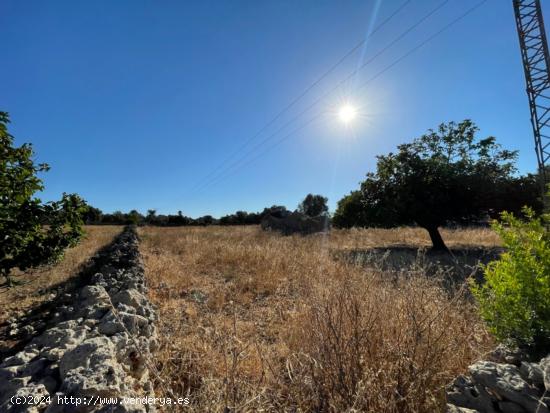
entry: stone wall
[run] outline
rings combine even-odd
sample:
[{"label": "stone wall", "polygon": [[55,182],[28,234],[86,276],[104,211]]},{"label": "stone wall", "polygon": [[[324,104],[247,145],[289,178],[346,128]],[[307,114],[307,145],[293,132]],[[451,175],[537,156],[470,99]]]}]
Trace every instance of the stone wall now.
[{"label": "stone wall", "polygon": [[501,347],[492,356],[492,361],[480,361],[470,366],[468,376],[458,376],[447,390],[448,413],[550,413],[550,355],[536,363],[525,361],[525,357],[518,353],[514,354]]},{"label": "stone wall", "polygon": [[298,212],[291,212],[288,216],[280,218],[269,215],[262,219],[261,224],[261,229],[268,230],[278,231],[285,235],[289,235],[296,234],[307,235],[316,233],[329,231],[330,227],[330,219],[326,216],[310,217]]},{"label": "stone wall", "polygon": [[[139,255],[137,235],[134,228],[126,228],[108,248],[94,258],[93,272],[83,287],[72,297],[72,304],[60,306],[44,332],[34,338],[18,353],[3,360],[0,366],[0,412],[126,412],[153,412],[154,406],[145,404],[126,405],[121,403],[122,397],[142,397],[153,396],[153,390],[149,374],[151,355],[157,345],[154,309],[147,299],[144,281],[144,269]],[[39,397],[43,398],[39,406],[33,405]],[[80,403],[89,404],[76,406],[77,396]]]}]

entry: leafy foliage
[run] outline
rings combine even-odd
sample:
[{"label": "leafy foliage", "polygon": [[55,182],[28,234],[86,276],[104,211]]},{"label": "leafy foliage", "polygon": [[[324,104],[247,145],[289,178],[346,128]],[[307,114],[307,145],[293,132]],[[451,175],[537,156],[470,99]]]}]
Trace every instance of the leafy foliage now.
[{"label": "leafy foliage", "polygon": [[471,282],[472,290],[479,303],[481,313],[492,331],[499,340],[520,346],[530,348],[534,351],[550,348],[550,235],[546,227],[550,224],[550,214],[544,214],[537,219],[532,209],[524,208],[526,220],[522,220],[507,212],[502,213],[502,222],[495,222],[492,227],[501,237],[506,251],[499,260],[490,263],[485,269],[485,283],[481,285]]},{"label": "leafy foliage", "polygon": [[260,213],[249,213],[245,211],[237,211],[236,213],[228,215],[221,217],[219,221],[220,225],[256,225],[260,223]]},{"label": "leafy foliage", "polygon": [[288,209],[284,206],[274,205],[272,206],[264,209],[260,215],[260,219],[262,219],[266,217],[267,216],[271,216],[277,218],[284,218],[290,215],[291,212],[287,210]]},{"label": "leafy foliage", "polygon": [[97,208],[90,206],[89,206],[83,216],[84,222],[87,224],[94,224],[99,223],[101,222],[103,218],[103,214],[101,210]]},{"label": "leafy foliage", "polygon": [[86,224],[102,225],[123,225],[132,224],[158,226],[191,226],[226,225],[259,225],[262,219],[267,216],[273,216],[279,218],[287,217],[291,212],[284,206],[274,205],[265,209],[261,212],[255,212],[237,211],[233,214],[229,214],[217,219],[209,215],[193,218],[183,215],[182,211],[178,211],[176,215],[171,215],[157,214],[157,211],[150,208],[145,216],[135,210],[125,213],[118,211],[111,213],[104,213],[98,208],[90,207],[85,216],[85,220]]},{"label": "leafy foliage", "polygon": [[[469,119],[457,124],[453,122],[441,124],[436,131],[432,130],[410,143],[399,145],[397,152],[377,157],[377,172],[368,173],[365,181],[361,185],[360,193],[353,193],[339,203],[334,222],[347,226],[353,225],[391,227],[402,225],[418,225],[428,230],[434,249],[447,249],[437,228],[450,223],[463,224],[474,222],[501,211],[505,206],[510,188],[519,188],[514,168],[517,152],[502,149],[493,136],[483,139],[476,139],[477,127]],[[514,191],[517,205],[527,198],[532,199],[537,197],[531,180],[524,179],[524,189]]]},{"label": "leafy foliage", "polygon": [[337,208],[332,220],[334,226],[342,228],[350,228],[356,226],[368,226],[369,222],[365,216],[365,208],[361,191],[353,191],[348,195],[338,201]]},{"label": "leafy foliage", "polygon": [[493,208],[488,212],[492,219],[498,219],[502,211],[507,211],[517,215],[522,213],[524,207],[528,206],[534,210],[536,214],[542,214],[544,207],[541,195],[541,176],[533,174],[528,174],[524,176],[515,177],[502,181],[494,190],[495,198],[491,201]]},{"label": "leafy foliage", "polygon": [[311,217],[315,217],[326,214],[328,212],[328,208],[327,201],[328,203],[328,198],[318,195],[308,194],[304,199],[298,206],[298,211],[306,215]]},{"label": "leafy foliage", "polygon": [[0,273],[11,283],[9,275],[13,268],[27,269],[41,264],[54,262],[62,256],[64,249],[75,244],[82,235],[82,216],[86,209],[86,203],[76,194],[64,194],[60,201],[44,204],[33,195],[45,187],[37,174],[49,170],[48,164],[35,164],[32,158],[34,153],[30,143],[14,148],[13,137],[7,132],[8,114],[0,111]]}]

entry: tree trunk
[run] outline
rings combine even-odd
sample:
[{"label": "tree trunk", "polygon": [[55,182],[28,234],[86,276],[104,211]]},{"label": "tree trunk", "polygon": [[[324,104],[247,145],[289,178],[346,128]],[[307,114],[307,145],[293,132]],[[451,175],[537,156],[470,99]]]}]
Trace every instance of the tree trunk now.
[{"label": "tree trunk", "polygon": [[449,251],[444,242],[441,236],[437,226],[428,226],[430,227],[425,227],[425,228],[428,232],[430,236],[432,244],[432,250],[435,251],[442,251],[447,252]]}]

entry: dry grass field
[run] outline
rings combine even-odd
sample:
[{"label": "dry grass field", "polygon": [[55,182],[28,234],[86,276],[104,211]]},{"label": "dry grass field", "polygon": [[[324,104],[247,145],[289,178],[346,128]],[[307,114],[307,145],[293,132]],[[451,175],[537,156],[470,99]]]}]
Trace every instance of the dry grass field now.
[{"label": "dry grass field", "polygon": [[[20,318],[41,304],[52,300],[52,294],[57,296],[58,288],[67,288],[71,281],[94,254],[112,241],[117,234],[122,230],[122,226],[86,226],[84,239],[75,247],[67,250],[62,260],[54,265],[41,267],[23,272],[14,272],[14,279],[22,284],[14,288],[8,289],[4,287],[0,289],[0,326],[4,325],[4,328],[0,329],[0,335],[6,332],[5,321],[12,317]],[[8,348],[14,345],[17,339],[13,338],[1,341],[3,346]]]},{"label": "dry grass field", "polygon": [[[335,230],[329,235],[283,237],[253,227],[161,228],[144,227],[139,230],[152,301],[159,307],[160,348],[156,355],[157,376],[156,385],[158,395],[190,398],[192,405],[181,410],[201,412],[339,412],[350,411],[407,413],[443,411],[444,399],[443,386],[492,347],[492,343],[465,291],[459,284],[449,289],[443,275],[426,271],[422,259],[398,275],[371,259],[367,264],[355,259],[340,259],[348,253],[376,249],[429,247],[429,239],[424,230],[409,228],[390,230]],[[488,229],[444,231],[442,235],[452,249],[489,248],[499,245],[496,235]]]}]

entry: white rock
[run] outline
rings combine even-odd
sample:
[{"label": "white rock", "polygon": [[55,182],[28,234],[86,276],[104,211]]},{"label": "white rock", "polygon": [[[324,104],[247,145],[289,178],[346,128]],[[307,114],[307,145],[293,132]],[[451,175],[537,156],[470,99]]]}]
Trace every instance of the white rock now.
[{"label": "white rock", "polygon": [[74,348],[66,352],[61,359],[59,363],[59,367],[60,375],[62,379],[66,377],[67,373],[71,370],[79,368],[92,368],[116,359],[115,347],[111,340],[106,337],[100,337],[89,338]]},{"label": "white rock", "polygon": [[474,380],[487,388],[492,392],[498,394],[502,399],[515,402],[528,411],[536,411],[539,413],[550,413],[548,407],[541,401],[537,390],[529,385],[520,375],[517,367],[511,364],[501,364],[485,361],[481,361],[476,363],[469,368],[471,374]]},{"label": "white rock", "polygon": [[543,379],[546,391],[546,392],[550,393],[550,355],[541,360],[539,364],[539,366],[541,369],[543,373]]},{"label": "white rock", "polygon": [[533,384],[539,387],[543,388],[544,386],[543,372],[539,364],[526,362],[521,362],[520,369],[520,373],[522,377],[529,383]]},{"label": "white rock", "polygon": [[474,410],[466,408],[456,406],[451,404],[447,404],[446,409],[446,413],[480,413],[476,410]]}]

